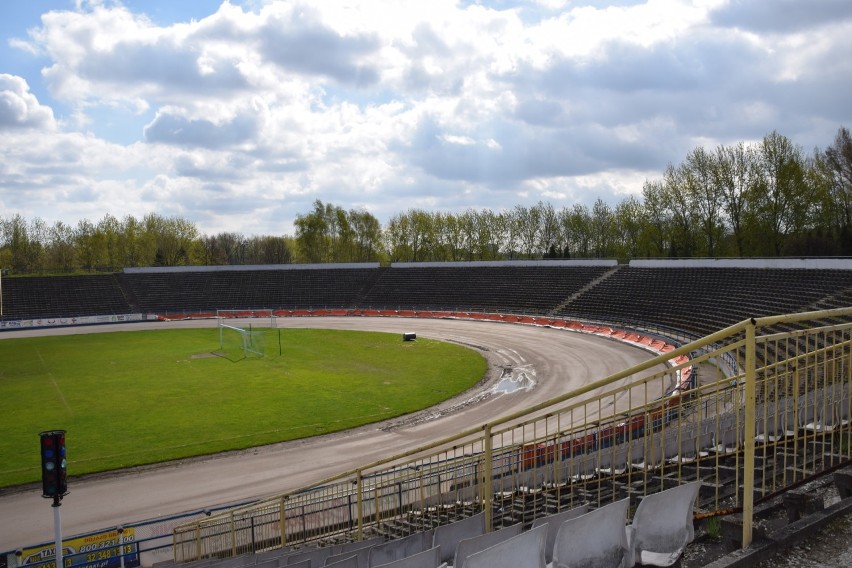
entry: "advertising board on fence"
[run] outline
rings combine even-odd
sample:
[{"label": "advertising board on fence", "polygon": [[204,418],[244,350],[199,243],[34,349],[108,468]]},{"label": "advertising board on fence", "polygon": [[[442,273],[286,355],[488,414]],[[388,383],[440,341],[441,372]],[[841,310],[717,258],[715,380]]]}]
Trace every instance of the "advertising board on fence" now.
[{"label": "advertising board on fence", "polygon": [[[120,568],[122,554],[124,558],[124,568],[132,568],[140,566],[138,550],[134,528],[125,528],[120,536],[117,530],[102,532],[63,541],[63,560],[64,568]],[[20,566],[38,566],[38,568],[55,568],[55,544],[42,545],[44,546],[23,549],[21,557]]]},{"label": "advertising board on fence", "polygon": [[58,317],[5,321],[0,321],[0,330],[5,330],[24,329],[46,327],[104,324],[137,321],[142,321],[146,318],[141,314],[113,314],[111,315],[88,316],[72,317]]}]

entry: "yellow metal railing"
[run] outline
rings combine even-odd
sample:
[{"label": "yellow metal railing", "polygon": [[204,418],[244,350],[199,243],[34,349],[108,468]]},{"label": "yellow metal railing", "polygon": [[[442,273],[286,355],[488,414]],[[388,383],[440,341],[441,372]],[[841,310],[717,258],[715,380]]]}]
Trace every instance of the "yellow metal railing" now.
[{"label": "yellow metal railing", "polygon": [[315,485],[175,528],[174,551],[177,562],[234,555],[271,548],[364,539],[376,535],[400,537],[484,511],[488,531],[581,504],[597,506],[628,496],[636,498],[697,478],[703,481],[697,505],[703,515],[734,511],[743,512],[743,546],[750,544],[755,503],[851,459],[852,358],[850,308],[748,320],[536,406],[428,445],[319,481]]}]

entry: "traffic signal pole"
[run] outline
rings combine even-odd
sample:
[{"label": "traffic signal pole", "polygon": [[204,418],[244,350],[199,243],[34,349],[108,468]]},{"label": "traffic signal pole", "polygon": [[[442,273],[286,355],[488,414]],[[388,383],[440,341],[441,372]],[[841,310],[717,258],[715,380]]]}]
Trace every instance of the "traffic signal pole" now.
[{"label": "traffic signal pole", "polygon": [[63,555],[61,529],[61,519],[60,510],[62,497],[56,494],[53,498],[54,523],[55,543],[55,568],[64,568],[63,561]]},{"label": "traffic signal pole", "polygon": [[62,498],[68,493],[67,484],[67,461],[65,439],[65,430],[53,430],[39,433],[42,470],[42,497],[51,498],[54,515],[55,559],[55,568],[64,568],[61,529],[61,519],[60,510]]}]

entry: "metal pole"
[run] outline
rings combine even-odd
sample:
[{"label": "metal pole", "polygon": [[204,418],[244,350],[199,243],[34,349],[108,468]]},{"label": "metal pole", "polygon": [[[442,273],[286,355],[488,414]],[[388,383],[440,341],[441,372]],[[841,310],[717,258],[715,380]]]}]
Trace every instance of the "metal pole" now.
[{"label": "metal pole", "polygon": [[123,526],[119,526],[117,529],[119,549],[120,559],[120,568],[125,568],[125,562],[123,544],[123,530],[124,532]]},{"label": "metal pole", "polygon": [[358,520],[357,531],[357,541],[361,541],[363,538],[363,493],[362,475],[361,470],[357,470],[356,475],[356,499]]},{"label": "metal pole", "polygon": [[52,506],[54,511],[54,517],[55,565],[56,568],[64,568],[63,561],[62,539],[61,532],[61,518],[60,514],[61,496],[55,494]]},{"label": "metal pole", "polygon": [[756,322],[752,318],[745,327],[745,373],[746,377],[744,409],[745,413],[744,420],[743,491],[743,506],[742,549],[748,548],[752,541],[752,534],[754,491],[755,461],[755,429],[756,381]]},{"label": "metal pole", "polygon": [[492,479],[493,469],[492,442],[492,432],[490,424],[486,424],[483,428],[484,459],[483,470],[484,477],[483,492],[483,506],[485,514],[485,529],[486,533],[493,531],[493,509],[492,505],[493,495]]}]

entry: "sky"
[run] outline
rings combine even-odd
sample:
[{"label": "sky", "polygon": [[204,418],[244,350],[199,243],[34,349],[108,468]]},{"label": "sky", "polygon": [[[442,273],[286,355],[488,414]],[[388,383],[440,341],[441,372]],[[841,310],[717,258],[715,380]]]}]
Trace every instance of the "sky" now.
[{"label": "sky", "polygon": [[201,233],[238,232],[247,236],[293,234],[296,215],[309,213],[315,200],[372,213],[382,222],[413,208],[458,213],[470,208],[498,211],[545,201],[559,208],[603,200],[611,204],[641,192],[644,181],[659,178],[667,164],[680,164],[692,148],[755,142],[775,130],[809,153],[830,146],[840,126],[852,127],[852,3],[848,0],[380,0],[191,0],[30,0],[0,2],[0,218],[41,218],[49,224],[154,213],[192,220]]}]

